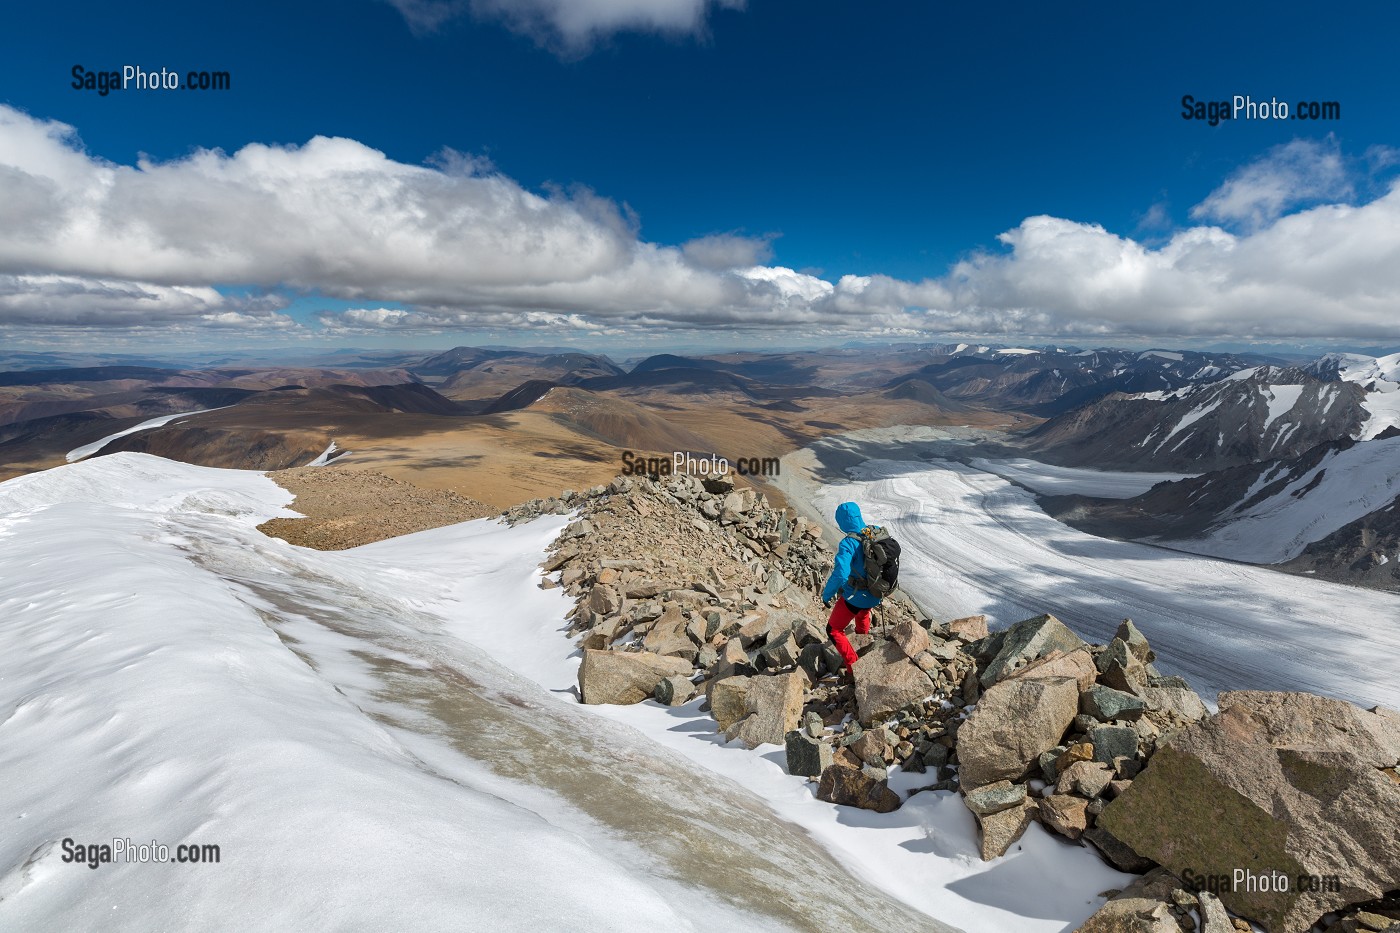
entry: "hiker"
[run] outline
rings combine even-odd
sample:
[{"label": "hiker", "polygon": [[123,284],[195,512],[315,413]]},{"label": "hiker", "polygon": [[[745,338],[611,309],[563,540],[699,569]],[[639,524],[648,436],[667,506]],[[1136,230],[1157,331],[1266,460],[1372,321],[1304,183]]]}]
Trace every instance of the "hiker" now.
[{"label": "hiker", "polygon": [[[871,612],[892,589],[897,579],[899,547],[880,526],[866,526],[857,503],[847,501],[836,508],[835,515],[838,526],[845,534],[836,550],[833,568],[822,592],[823,605],[832,606],[827,628],[829,636],[845,662],[847,677],[851,676],[853,665],[859,657],[844,633],[854,619],[856,634],[869,634],[871,622]],[[866,556],[873,544],[882,549],[874,555],[884,559],[884,566],[876,568],[877,579],[867,580]]]}]

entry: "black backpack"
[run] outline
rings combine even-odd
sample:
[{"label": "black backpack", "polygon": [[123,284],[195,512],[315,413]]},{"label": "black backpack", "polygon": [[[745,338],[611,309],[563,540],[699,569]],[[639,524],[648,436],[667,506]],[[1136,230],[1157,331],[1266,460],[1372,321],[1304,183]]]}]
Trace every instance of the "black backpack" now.
[{"label": "black backpack", "polygon": [[863,559],[865,572],[864,576],[852,574],[848,582],[858,589],[864,589],[879,600],[886,597],[897,587],[901,546],[883,527],[868,526],[858,535],[849,535],[859,542]]}]

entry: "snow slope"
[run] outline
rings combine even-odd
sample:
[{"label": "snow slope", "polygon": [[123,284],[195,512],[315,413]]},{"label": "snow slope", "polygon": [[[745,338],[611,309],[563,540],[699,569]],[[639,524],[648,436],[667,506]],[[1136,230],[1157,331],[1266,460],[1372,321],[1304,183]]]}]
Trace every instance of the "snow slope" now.
[{"label": "snow slope", "polygon": [[854,471],[853,481],[824,488],[816,502],[827,515],[842,501],[857,500],[868,520],[888,525],[903,546],[901,584],[926,610],[943,619],[984,612],[999,627],[1049,610],[1091,640],[1107,641],[1122,618],[1130,617],[1140,625],[1157,652],[1159,668],[1186,677],[1208,701],[1222,689],[1306,690],[1372,705],[1400,706],[1400,597],[1081,533],[1050,518],[1036,506],[1033,495],[992,474],[950,461],[919,462],[873,461]]},{"label": "snow slope", "polygon": [[1372,357],[1355,354],[1334,354],[1318,362],[1332,361],[1336,363],[1338,376],[1344,381],[1355,382],[1367,387],[1367,395],[1363,405],[1370,414],[1356,440],[1370,440],[1391,426],[1400,426],[1400,353],[1379,357]]},{"label": "snow slope", "polygon": [[[285,511],[289,495],[260,474],[189,466],[142,454],[120,453],[0,483],[0,820],[0,929],[675,930],[811,928],[823,916],[852,929],[945,929],[872,889],[854,888],[830,856],[732,781],[697,779],[691,766],[635,732],[592,715],[514,675],[451,634],[416,594],[423,568],[393,564],[393,551],[319,553],[264,537],[253,525]],[[558,624],[567,603],[559,592],[536,589],[537,562],[563,520],[551,518],[512,529],[481,520],[438,533],[432,546],[452,548],[430,575],[450,579],[456,615],[493,626]],[[91,846],[128,838],[137,843],[218,845],[218,864],[64,864],[63,838]],[[804,883],[817,889],[788,904],[782,896]]]},{"label": "snow slope", "polygon": [[1359,443],[1346,449],[1329,451],[1316,466],[1260,502],[1250,502],[1271,474],[1266,471],[1240,501],[1242,507],[1227,516],[1221,525],[1199,539],[1172,539],[1171,548],[1252,563],[1277,563],[1297,557],[1309,544],[1395,501],[1400,494],[1400,436],[1387,439]]},{"label": "snow slope", "polygon": [[[672,709],[651,701],[633,706],[588,706],[581,709],[634,728],[700,766],[756,792],[778,816],[800,826],[831,851],[864,884],[884,890],[929,915],[938,917],[969,931],[1012,933],[1019,931],[1067,931],[1077,926],[1102,903],[1097,893],[1126,885],[1133,877],[1112,870],[1088,849],[1071,845],[1034,824],[1010,854],[990,864],[979,860],[975,820],[955,792],[915,794],[895,813],[879,814],[831,805],[815,799],[815,785],[786,773],[784,749],[771,744],[750,752],[739,743],[727,744],[711,716],[699,710],[703,697]],[[462,601],[444,594],[429,603],[453,621],[451,631],[557,694],[574,696],[580,656],[554,619],[537,618],[520,626],[504,627],[461,609]],[[360,547],[361,553],[423,568],[428,578],[451,581],[451,547],[445,544],[460,525]],[[933,782],[933,776],[895,772],[890,786],[904,792]]]},{"label": "snow slope", "polygon": [[70,463],[83,459],[99,451],[112,441],[131,434],[164,426],[175,420],[221,409],[215,408],[159,416],[74,449],[67,453],[65,459]]},{"label": "snow slope", "polygon": [[1077,467],[1056,466],[1022,458],[1006,458],[1002,459],[974,458],[969,461],[976,469],[991,473],[1026,487],[1038,493],[1053,495],[1070,495],[1074,494],[1104,498],[1131,498],[1147,491],[1158,483],[1188,478],[1189,474],[1108,471]]}]

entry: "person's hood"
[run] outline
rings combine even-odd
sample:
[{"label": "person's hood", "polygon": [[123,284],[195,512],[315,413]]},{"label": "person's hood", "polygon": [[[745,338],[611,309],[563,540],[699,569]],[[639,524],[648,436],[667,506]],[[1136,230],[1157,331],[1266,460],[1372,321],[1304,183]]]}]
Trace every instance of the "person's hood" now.
[{"label": "person's hood", "polygon": [[847,502],[838,506],[835,512],[838,527],[847,534],[858,534],[866,527],[859,508],[855,502]]}]

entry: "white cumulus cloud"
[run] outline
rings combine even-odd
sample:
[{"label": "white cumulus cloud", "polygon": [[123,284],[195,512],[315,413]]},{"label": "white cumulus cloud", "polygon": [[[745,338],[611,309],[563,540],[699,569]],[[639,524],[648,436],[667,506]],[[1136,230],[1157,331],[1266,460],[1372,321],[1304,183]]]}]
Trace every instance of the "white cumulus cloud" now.
[{"label": "white cumulus cloud", "polygon": [[[1254,167],[1235,174],[1207,202],[1213,217],[1248,221],[1234,226],[1199,225],[1167,232],[1149,244],[1084,221],[1032,216],[1000,236],[1001,245],[916,282],[871,271],[830,280],[773,263],[772,238],[719,233],[674,246],[642,241],[634,217],[586,190],[537,194],[477,159],[448,152],[426,165],[404,165],[355,140],[318,137],[301,146],[248,145],[232,153],[205,149],[176,160],[119,165],[89,155],[73,128],[0,106],[0,326],[197,327],[263,332],[299,329],[315,334],[550,328],[572,333],[683,329],[804,334],[1235,337],[1395,339],[1400,334],[1400,188],[1393,184],[1371,198],[1330,199],[1351,189],[1335,179],[1302,186],[1312,205],[1299,209]],[[350,311],[326,311],[305,329],[284,312],[289,293],[352,301]],[[1263,162],[1326,161],[1330,140],[1319,157],[1270,153]]]},{"label": "white cumulus cloud", "polygon": [[572,54],[584,52],[598,40],[625,31],[658,33],[672,35],[695,35],[703,32],[711,8],[744,9],[745,0],[389,0],[416,33],[430,33],[467,12],[479,18],[499,20],[512,29],[535,39],[539,44]]}]

